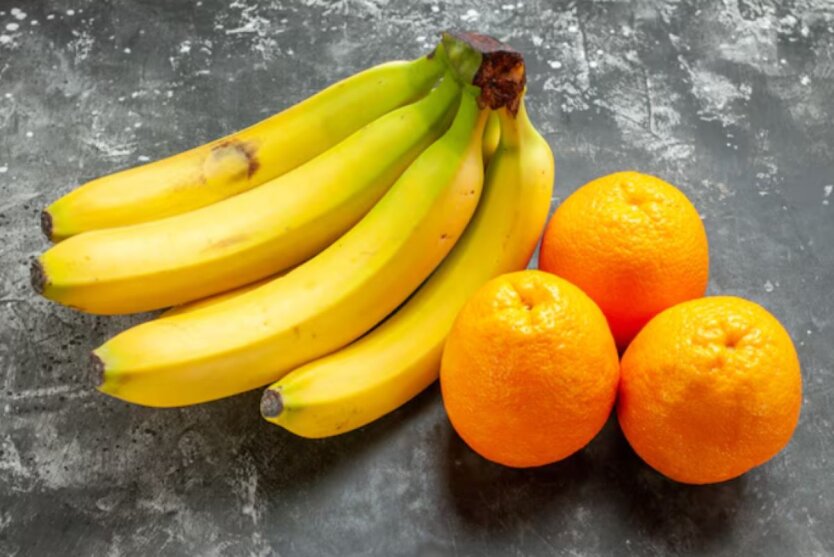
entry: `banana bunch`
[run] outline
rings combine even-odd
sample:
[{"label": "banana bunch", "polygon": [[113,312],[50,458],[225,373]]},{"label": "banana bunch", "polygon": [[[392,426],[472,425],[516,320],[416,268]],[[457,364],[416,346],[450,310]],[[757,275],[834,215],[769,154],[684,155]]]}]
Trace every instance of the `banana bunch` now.
[{"label": "banana bunch", "polygon": [[436,379],[444,340],[461,305],[480,285],[498,274],[525,268],[537,244],[550,204],[554,167],[551,149],[531,124],[523,103],[525,70],[521,55],[492,38],[472,33],[446,33],[432,54],[414,61],[389,63],[361,72],[250,128],[176,156],[89,182],[47,207],[41,219],[45,233],[58,242],[32,263],[33,288],[49,299],[89,313],[118,314],[170,308],[159,317],[118,334],[92,352],[93,379],[98,390],[128,402],[155,407],[183,406],[217,399],[273,383],[262,396],[261,413],[268,420],[304,437],[326,437],[361,427],[405,403]]}]

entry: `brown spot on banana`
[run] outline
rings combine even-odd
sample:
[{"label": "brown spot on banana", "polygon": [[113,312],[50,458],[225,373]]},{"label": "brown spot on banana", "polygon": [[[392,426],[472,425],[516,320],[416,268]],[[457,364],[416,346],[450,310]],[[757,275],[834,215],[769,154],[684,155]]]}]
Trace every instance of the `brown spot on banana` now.
[{"label": "brown spot on banana", "polygon": [[201,182],[207,183],[215,179],[236,179],[251,178],[260,167],[260,163],[257,157],[257,145],[253,142],[246,142],[232,138],[223,140],[211,148],[210,154],[203,163]]}]

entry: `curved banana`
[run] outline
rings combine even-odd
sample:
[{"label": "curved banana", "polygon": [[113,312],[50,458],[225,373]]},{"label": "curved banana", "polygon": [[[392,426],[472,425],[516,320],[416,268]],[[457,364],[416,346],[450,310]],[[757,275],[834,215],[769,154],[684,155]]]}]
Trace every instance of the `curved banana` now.
[{"label": "curved banana", "polygon": [[500,139],[500,130],[501,132],[500,120],[497,111],[493,111],[490,115],[485,128],[483,143],[483,160],[486,169],[493,155],[497,149]]},{"label": "curved banana", "polygon": [[317,438],[340,434],[367,424],[400,406],[424,389],[437,378],[443,344],[457,313],[467,298],[485,282],[497,275],[526,267],[541,234],[549,210],[554,174],[554,164],[550,147],[532,126],[522,104],[516,119],[505,109],[501,110],[501,142],[488,168],[481,204],[463,236],[445,261],[405,305],[369,334],[343,349],[291,372],[266,390],[262,400],[261,411],[266,419],[300,436]]},{"label": "curved banana", "polygon": [[445,64],[436,56],[430,55],[413,61],[401,61],[382,64],[356,74],[273,116],[246,129],[171,157],[109,175],[84,184],[56,201],[42,213],[42,226],[47,237],[58,240],[86,231],[150,221],[196,209],[242,192],[287,172],[329,148],[374,119],[425,94],[443,73]]},{"label": "curved banana", "polygon": [[411,162],[448,127],[460,89],[454,78],[448,75],[432,93],[415,103],[385,115],[306,164],[259,187],[201,209],[157,221],[81,234],[51,247],[33,265],[33,284],[45,297],[88,313],[115,314],[147,311],[172,306],[235,288],[294,266],[319,252],[361,219],[384,194]]},{"label": "curved banana", "polygon": [[455,121],[445,134],[420,155],[378,203],[356,226],[318,255],[278,279],[235,298],[186,313],[152,321],[124,331],[94,351],[93,362],[100,375],[98,389],[119,399],[150,406],[179,406],[212,400],[255,388],[275,380],[289,369],[342,347],[366,332],[402,303],[436,267],[462,233],[477,204],[483,181],[481,138],[488,111],[479,109],[474,95],[462,93]]},{"label": "curved banana", "polygon": [[162,313],[159,317],[168,317],[192,312],[214,306],[267,284],[287,273],[282,272],[231,290],[172,307]]}]

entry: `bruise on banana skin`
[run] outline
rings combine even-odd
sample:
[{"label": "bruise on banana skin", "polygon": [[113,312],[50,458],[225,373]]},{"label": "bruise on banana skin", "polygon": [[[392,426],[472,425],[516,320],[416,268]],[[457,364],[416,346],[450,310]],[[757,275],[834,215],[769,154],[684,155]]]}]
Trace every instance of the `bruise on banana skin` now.
[{"label": "bruise on banana skin", "polygon": [[[247,178],[251,178],[260,167],[260,163],[257,157],[257,146],[252,142],[246,142],[233,138],[221,140],[217,145],[212,147],[210,157],[221,159],[231,154],[242,157],[246,162],[246,172]],[[201,181],[205,184],[209,179],[204,173],[201,177]]]}]

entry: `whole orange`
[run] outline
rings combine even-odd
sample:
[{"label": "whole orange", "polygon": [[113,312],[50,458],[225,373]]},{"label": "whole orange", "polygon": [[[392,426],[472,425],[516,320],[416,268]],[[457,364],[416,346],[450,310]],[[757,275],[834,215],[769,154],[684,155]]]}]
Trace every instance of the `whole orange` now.
[{"label": "whole orange", "polygon": [[578,189],[559,206],[546,228],[541,247],[539,268],[567,279],[581,288],[599,305],[606,317],[619,347],[623,349],[644,324],[660,311],[677,303],[702,296],[706,290],[709,266],[707,237],[697,211],[681,191],[657,177],[630,171],[616,173],[596,179]]},{"label": "whole orange", "polygon": [[735,297],[709,297],[683,303],[666,310],[650,321],[629,346],[622,359],[618,406],[619,423],[631,446],[644,461],[667,477],[682,482],[696,484],[719,482],[736,477],[770,459],[789,442],[798,420],[801,402],[800,365],[791,338],[774,316],[755,303]]},{"label": "whole orange", "polygon": [[456,319],[444,349],[440,377],[444,405],[455,430],[470,447],[487,459],[512,467],[528,467],[542,465],[565,458],[585,446],[601,429],[610,413],[615,399],[619,373],[618,356],[614,342],[603,315],[594,302],[577,287],[562,279],[546,273],[532,270],[503,275],[488,282],[467,302]]}]

